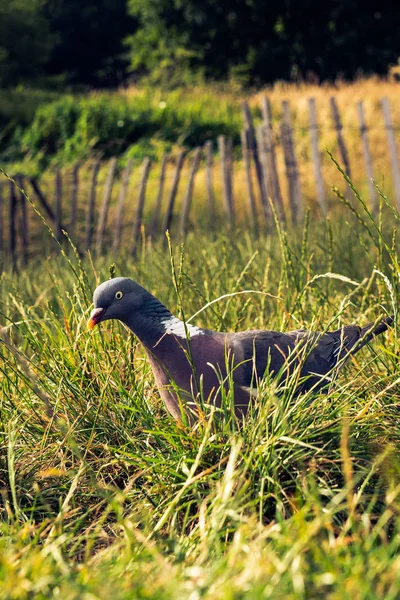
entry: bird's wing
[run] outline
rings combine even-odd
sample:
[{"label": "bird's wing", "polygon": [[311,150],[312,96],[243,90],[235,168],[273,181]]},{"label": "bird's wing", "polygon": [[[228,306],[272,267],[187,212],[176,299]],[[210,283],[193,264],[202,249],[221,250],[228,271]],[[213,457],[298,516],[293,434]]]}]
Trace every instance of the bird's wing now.
[{"label": "bird's wing", "polygon": [[[204,330],[205,335],[193,339],[197,340],[192,343],[194,363],[201,367],[210,362],[220,367],[222,371],[228,362],[226,353],[230,351],[230,360],[234,356],[235,369],[233,375],[235,384],[247,388],[256,387],[258,380],[262,379],[266,372],[276,375],[282,370],[291,372],[301,363],[300,378],[308,378],[300,386],[304,391],[314,386],[321,387],[329,380],[325,377],[337,366],[342,366],[347,358],[365,344],[365,336],[372,330],[366,341],[370,341],[374,335],[383,331],[389,323],[374,328],[371,324],[363,328],[356,325],[349,325],[335,331],[322,333],[303,330],[297,330],[285,333],[276,331],[259,330],[225,334]],[[200,367],[200,373],[206,370]]]},{"label": "bird's wing", "polygon": [[273,331],[248,331],[229,334],[229,345],[232,349],[237,361],[242,362],[235,375],[237,382],[244,386],[255,386],[255,379],[261,379],[267,370],[272,373],[277,374],[287,361],[288,357],[294,349],[298,341],[296,337],[289,334]]},{"label": "bird's wing", "polygon": [[346,358],[351,350],[360,338],[362,331],[358,326],[347,326],[337,331],[324,333],[298,330],[285,333],[273,331],[253,331],[231,334],[232,346],[237,349],[236,356],[242,356],[243,365],[238,369],[236,379],[241,385],[250,386],[255,386],[255,378],[262,378],[267,370],[276,375],[285,365],[291,373],[300,362],[301,366],[300,377],[310,377],[305,387],[309,388],[317,383],[335,367],[341,360]]}]

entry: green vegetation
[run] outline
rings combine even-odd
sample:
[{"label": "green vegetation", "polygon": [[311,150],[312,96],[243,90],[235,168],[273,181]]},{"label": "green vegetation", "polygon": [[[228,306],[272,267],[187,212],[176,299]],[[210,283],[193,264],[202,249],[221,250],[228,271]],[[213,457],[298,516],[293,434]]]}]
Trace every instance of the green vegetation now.
[{"label": "green vegetation", "polygon": [[56,2],[52,0],[0,0],[0,86],[31,85],[62,88],[66,85],[99,85],[114,86],[119,84],[127,75],[128,60],[124,43],[124,38],[137,28],[136,21],[127,14],[126,0],[60,0]]},{"label": "green vegetation", "polygon": [[397,312],[400,269],[393,221],[400,218],[383,204],[383,226],[373,221],[358,202],[359,212],[334,223],[325,222],[255,240],[247,233],[234,238],[223,232],[214,240],[198,233],[187,240],[184,257],[174,249],[176,275],[173,279],[167,254],[160,246],[145,246],[135,259],[119,255],[81,263],[73,253],[37,263],[17,276],[3,271],[0,292],[1,337],[0,348],[0,487],[1,491],[0,598],[157,598],[161,599],[292,598],[398,598],[400,591],[399,379],[397,334],[395,329],[356,356],[325,396],[309,394],[293,399],[289,390],[279,393],[267,383],[246,423],[238,425],[231,416],[217,422],[208,408],[194,430],[173,422],[162,405],[153,384],[151,372],[137,341],[120,325],[108,322],[91,334],[85,329],[94,286],[109,276],[108,264],[116,261],[116,275],[128,275],[141,282],[178,313],[180,308],[176,292],[177,285],[186,319],[217,297],[246,289],[273,294],[277,299],[258,293],[237,294],[219,300],[195,318],[200,324],[218,329],[339,327],[342,323],[371,321],[386,311]]},{"label": "green vegetation", "polygon": [[43,0],[0,0],[0,87],[8,86],[26,82],[40,81],[50,57],[51,50],[55,39],[50,32],[50,26],[42,10],[43,6]]},{"label": "green vegetation", "polygon": [[[23,170],[36,170],[40,172],[51,163],[63,166],[74,161],[87,159],[94,154],[104,158],[125,153],[138,158],[149,156],[158,158],[162,152],[177,147],[191,148],[221,134],[229,135],[238,140],[241,124],[240,105],[232,106],[233,101],[232,94],[225,98],[214,89],[199,89],[197,94],[190,90],[180,90],[164,92],[160,89],[145,88],[141,91],[121,93],[100,92],[82,96],[64,95],[51,102],[46,101],[46,96],[32,94],[32,103],[21,104],[13,116],[14,120],[9,121],[12,101],[19,93],[4,92],[0,97],[0,122],[7,128],[0,142],[0,160],[7,162],[24,162]],[[39,106],[35,106],[35,100],[42,102]]]}]

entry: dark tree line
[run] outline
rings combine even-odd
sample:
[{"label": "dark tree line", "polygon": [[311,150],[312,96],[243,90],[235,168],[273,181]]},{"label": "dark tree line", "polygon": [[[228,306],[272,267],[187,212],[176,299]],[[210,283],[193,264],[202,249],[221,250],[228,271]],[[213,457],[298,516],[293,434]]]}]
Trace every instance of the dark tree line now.
[{"label": "dark tree line", "polygon": [[334,79],[338,76],[350,78],[357,74],[385,73],[400,55],[400,4],[391,0],[363,3],[358,0],[284,0],[280,2],[269,0],[0,0],[0,85],[6,86],[21,83],[55,82],[96,86],[114,86],[129,78],[149,76],[155,81],[174,82],[187,81],[195,74],[208,79],[240,78],[247,83],[259,84],[281,79],[316,77],[320,80]]},{"label": "dark tree line", "polygon": [[122,82],[129,72],[130,58],[130,50],[124,43],[125,38],[137,29],[137,20],[127,12],[127,0],[0,0],[0,85],[5,86],[16,85],[21,83],[32,84],[54,83],[75,85],[80,84],[95,86],[113,86]]}]

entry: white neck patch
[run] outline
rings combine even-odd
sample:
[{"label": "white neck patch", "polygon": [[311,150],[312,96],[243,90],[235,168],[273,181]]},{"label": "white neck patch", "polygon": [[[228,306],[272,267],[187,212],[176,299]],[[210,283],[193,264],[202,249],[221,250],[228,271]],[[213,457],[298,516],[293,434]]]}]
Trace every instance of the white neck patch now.
[{"label": "white neck patch", "polygon": [[196,326],[193,326],[187,323],[185,330],[185,325],[179,318],[172,316],[160,322],[165,329],[165,334],[171,334],[177,337],[184,339],[195,337],[195,336],[204,334],[204,331],[200,328]]}]

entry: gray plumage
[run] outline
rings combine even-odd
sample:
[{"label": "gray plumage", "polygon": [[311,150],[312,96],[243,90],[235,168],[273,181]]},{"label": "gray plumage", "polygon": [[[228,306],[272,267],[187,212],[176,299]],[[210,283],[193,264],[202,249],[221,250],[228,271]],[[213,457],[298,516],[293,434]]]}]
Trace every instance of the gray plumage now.
[{"label": "gray plumage", "polygon": [[322,333],[300,330],[283,333],[275,331],[248,331],[236,333],[223,333],[186,325],[178,319],[156,298],[137,283],[127,278],[117,278],[101,283],[94,292],[94,309],[88,324],[90,328],[105,320],[117,319],[125,323],[142,342],[154,374],[156,383],[169,412],[177,419],[181,419],[183,410],[189,415],[197,412],[200,393],[205,401],[220,405],[223,387],[227,391],[229,376],[233,380],[235,411],[238,416],[246,414],[252,396],[266,373],[283,379],[294,372],[297,379],[296,394],[312,389],[321,390],[330,382],[332,373],[349,357],[393,323],[393,317],[388,317],[376,326],[372,323],[364,327],[349,325],[335,331]]}]

